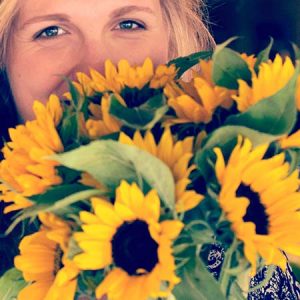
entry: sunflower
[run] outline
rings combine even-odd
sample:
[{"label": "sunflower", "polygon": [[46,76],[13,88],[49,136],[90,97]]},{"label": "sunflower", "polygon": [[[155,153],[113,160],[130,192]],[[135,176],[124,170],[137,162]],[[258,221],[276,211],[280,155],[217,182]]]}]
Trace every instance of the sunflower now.
[{"label": "sunflower", "polygon": [[[300,148],[300,130],[298,130],[298,126],[297,123],[294,129],[297,129],[289,135],[283,137],[279,139],[279,143],[282,149],[295,148]],[[300,105],[300,75],[297,80],[296,91],[296,104],[298,112],[298,117],[299,119]]]},{"label": "sunflower", "polygon": [[[85,96],[89,97],[94,95],[95,91],[93,89],[91,85],[92,79],[86,74],[81,72],[77,72],[76,75],[77,82],[76,80],[72,81],[73,86],[74,86],[81,96]],[[72,98],[71,92],[67,92],[62,95],[68,100],[71,100]]]},{"label": "sunflower", "polygon": [[150,82],[150,87],[154,89],[162,88],[168,86],[168,84],[172,84],[177,74],[177,70],[175,65],[165,66],[167,65],[159,65],[156,69],[154,74]]},{"label": "sunflower", "polygon": [[290,165],[286,162],[284,152],[267,159],[263,159],[269,145],[262,145],[252,149],[251,142],[247,139],[243,140],[239,137],[238,143],[232,152],[226,166],[221,150],[218,148],[214,149],[217,156],[216,167],[216,173],[221,189],[218,200],[237,237],[244,243],[244,250],[245,256],[251,264],[253,273],[255,273],[256,267],[257,255],[263,258],[268,265],[273,264],[278,266],[285,270],[286,266],[286,257],[282,251],[294,255],[300,255],[300,238],[299,234],[300,222],[300,199],[298,174],[297,170],[290,174]]},{"label": "sunflower", "polygon": [[168,104],[175,110],[177,118],[171,121],[174,123],[206,123],[210,122],[215,111],[219,106],[229,108],[232,103],[232,96],[236,91],[225,89],[227,88],[216,86],[212,80],[212,61],[207,61],[201,60],[200,65],[201,74],[194,73],[194,78],[189,82],[180,82],[180,87],[175,84],[170,84],[166,86],[164,91],[168,99]]},{"label": "sunflower", "polygon": [[121,122],[109,114],[109,109],[111,100],[109,95],[107,94],[103,96],[102,95],[101,104],[97,104],[91,103],[89,105],[89,109],[91,114],[90,118],[86,122],[85,127],[87,131],[90,138],[95,139],[108,134],[114,133],[119,131],[121,127]]},{"label": "sunflower", "polygon": [[241,55],[240,53],[240,56],[247,64],[251,72],[254,72],[254,68],[257,61],[257,57],[256,59],[255,55],[247,55],[246,53],[242,53]]},{"label": "sunflower", "polygon": [[[81,72],[77,72],[76,75],[77,81],[72,82],[77,90],[81,95],[92,96],[97,93],[102,94],[113,93],[120,94],[123,88],[126,86],[130,88],[136,88],[141,89],[148,83],[149,83],[154,74],[154,68],[151,59],[147,58],[142,66],[132,67],[127,60],[123,59],[119,61],[118,65],[116,66],[109,60],[105,60],[104,72],[104,76],[95,69],[90,69],[90,77],[86,74]],[[71,94],[66,92],[64,96],[71,100]]]},{"label": "sunflower", "polygon": [[62,108],[57,96],[51,95],[46,106],[37,101],[34,102],[33,109],[36,116],[35,120],[26,122],[26,125],[20,125],[15,128],[9,130],[11,141],[6,144],[2,150],[5,159],[0,163],[0,181],[1,179],[0,189],[2,193],[1,199],[7,202],[15,202],[6,208],[6,212],[23,208],[31,205],[31,202],[25,198],[35,195],[43,193],[50,187],[61,183],[62,179],[58,175],[56,167],[58,163],[44,158],[55,153],[63,152],[64,147],[56,128],[62,117]]},{"label": "sunflower", "polygon": [[280,145],[282,149],[295,148],[300,148],[300,130],[297,130],[297,131],[288,136],[286,136],[280,139],[279,142]]},{"label": "sunflower", "polygon": [[83,232],[74,233],[75,239],[84,252],[74,257],[74,261],[81,270],[97,270],[113,265],[112,269],[96,289],[96,297],[100,298],[106,294],[110,300],[128,299],[135,300],[145,300],[149,297],[166,297],[172,289],[180,280],[175,273],[175,263],[172,254],[172,242],[179,234],[184,225],[180,221],[168,220],[159,223],[160,211],[160,200],[155,190],[152,190],[145,196],[135,183],[131,185],[123,180],[116,191],[116,199],[113,205],[106,200],[99,198],[91,198],[94,213],[86,212],[80,212]]},{"label": "sunflower", "polygon": [[114,133],[119,131],[121,127],[121,122],[109,114],[109,110],[111,101],[111,93],[124,107],[135,107],[142,104],[152,97],[159,93],[166,86],[174,80],[177,71],[174,65],[169,66],[163,65],[159,65],[155,70],[151,60],[147,58],[142,66],[132,67],[125,59],[119,62],[116,68],[109,59],[105,63],[105,76],[92,69],[90,72],[91,78],[82,73],[77,73],[78,83],[74,83],[80,93],[92,96],[98,93],[101,100],[97,103],[91,102],[89,105],[90,116],[86,122],[86,129],[90,138],[94,139],[109,134]]},{"label": "sunflower", "polygon": [[118,79],[121,84],[122,87],[126,86],[130,88],[137,88],[141,90],[146,84],[150,81],[154,74],[154,67],[152,62],[151,59],[147,58],[142,66],[132,67],[127,60],[121,60],[118,65]]},{"label": "sunflower", "polygon": [[169,66],[163,65],[159,65],[156,69],[154,66],[150,58],[146,58],[142,66],[131,66],[128,61],[124,59],[119,61],[119,62],[116,68],[110,60],[105,61],[105,76],[101,75],[98,71],[91,69],[91,74],[92,81],[88,84],[97,92],[103,93],[109,91],[119,94],[126,87],[133,89],[136,88],[140,90],[149,84],[150,88],[156,89],[164,87],[170,82],[174,80],[177,71],[174,65]]},{"label": "sunflower", "polygon": [[116,93],[120,93],[122,89],[126,86],[131,88],[135,88],[135,87],[140,89],[148,83],[153,75],[154,70],[152,61],[150,59],[146,59],[143,65],[136,67],[132,67],[127,60],[123,59],[118,62],[117,68],[109,59],[105,63],[105,76],[104,76],[95,70],[91,69],[92,86],[95,91],[102,93],[107,91],[111,91]]},{"label": "sunflower", "polygon": [[192,182],[189,178],[192,171],[196,168],[195,165],[188,165],[193,155],[193,137],[188,137],[181,141],[174,141],[170,129],[166,128],[158,144],[156,144],[153,134],[149,131],[147,131],[144,138],[139,131],[135,132],[134,136],[132,139],[123,132],[120,133],[119,141],[124,144],[132,145],[144,150],[157,157],[169,167],[174,177],[176,190],[175,189],[176,197],[176,210],[179,212],[183,212],[191,209],[200,203],[204,196],[197,193],[193,190],[187,190],[187,186]]},{"label": "sunflower", "polygon": [[277,55],[274,61],[265,62],[260,65],[258,74],[252,71],[252,88],[246,82],[242,80],[238,80],[239,86],[238,95],[233,96],[233,99],[237,102],[238,110],[242,112],[246,111],[249,107],[254,105],[258,102],[277,93],[280,90],[286,85],[293,75],[295,71],[291,58],[287,57],[284,62],[280,55]]},{"label": "sunflower", "polygon": [[67,300],[73,300],[77,286],[77,277],[79,270],[73,262],[68,259],[66,253],[71,230],[67,223],[58,218],[54,215],[49,213],[44,213],[39,216],[42,223],[41,229],[37,232],[23,238],[20,244],[20,255],[15,257],[15,267],[21,271],[25,280],[30,284],[19,292],[18,300],[59,300],[63,296]]}]

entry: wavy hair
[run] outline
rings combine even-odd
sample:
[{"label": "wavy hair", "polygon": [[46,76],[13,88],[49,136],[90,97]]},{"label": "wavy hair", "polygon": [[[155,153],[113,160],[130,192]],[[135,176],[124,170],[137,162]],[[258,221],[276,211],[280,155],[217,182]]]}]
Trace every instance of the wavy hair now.
[{"label": "wavy hair", "polygon": [[9,37],[13,27],[13,23],[17,15],[18,11],[18,0],[0,0],[0,145],[2,144],[3,138],[6,139],[7,137],[7,129],[12,126],[16,125],[17,119],[17,115],[14,103],[10,89],[8,79],[6,75],[5,68],[5,58],[8,46]]},{"label": "wavy hair", "polygon": [[200,0],[160,0],[161,5],[164,17],[171,34],[170,33],[169,60],[173,59],[179,56],[185,56],[198,51],[212,49],[216,46],[214,40],[208,29],[208,22],[204,13],[205,9],[204,1]]}]

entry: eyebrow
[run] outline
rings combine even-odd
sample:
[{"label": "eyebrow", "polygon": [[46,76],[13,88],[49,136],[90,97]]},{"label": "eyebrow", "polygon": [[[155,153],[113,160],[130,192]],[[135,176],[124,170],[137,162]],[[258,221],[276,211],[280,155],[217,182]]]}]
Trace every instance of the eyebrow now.
[{"label": "eyebrow", "polygon": [[48,15],[36,16],[30,19],[23,23],[21,27],[23,28],[24,27],[31,24],[43,21],[54,21],[65,22],[70,20],[70,18],[65,14],[50,14]]},{"label": "eyebrow", "polygon": [[[122,7],[113,11],[109,16],[111,18],[118,18],[129,13],[134,12],[144,12],[150,14],[155,15],[155,12],[151,9],[152,8],[139,6],[131,5],[132,6],[128,6]],[[22,28],[31,24],[43,21],[53,21],[66,22],[70,21],[70,19],[68,15],[64,14],[50,14],[48,15],[36,16],[28,20],[22,24]]]},{"label": "eyebrow", "polygon": [[113,11],[109,16],[111,18],[118,18],[129,13],[136,12],[144,12],[150,14],[155,15],[155,13],[152,9],[148,7],[145,7],[132,5],[131,6],[127,6],[119,8]]}]

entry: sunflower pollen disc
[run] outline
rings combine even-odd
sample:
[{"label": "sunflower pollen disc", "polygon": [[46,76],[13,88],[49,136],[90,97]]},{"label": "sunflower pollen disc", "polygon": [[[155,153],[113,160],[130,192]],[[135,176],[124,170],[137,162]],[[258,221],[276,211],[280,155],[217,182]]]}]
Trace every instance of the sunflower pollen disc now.
[{"label": "sunflower pollen disc", "polygon": [[[124,222],[118,229],[112,240],[112,253],[115,264],[127,272],[131,276],[141,275],[144,273],[150,273],[158,263],[158,244],[152,239],[146,222],[140,220],[136,220],[132,222]],[[142,269],[143,273],[140,273]]]},{"label": "sunflower pollen disc", "polygon": [[266,212],[266,207],[261,203],[259,194],[251,189],[251,187],[247,185],[241,184],[238,189],[236,193],[238,197],[246,197],[249,199],[250,203],[248,207],[245,215],[242,219],[246,222],[252,222],[255,224],[256,228],[256,233],[260,235],[268,235],[269,233],[269,218]]},{"label": "sunflower pollen disc", "polygon": [[146,87],[141,90],[137,88],[130,88],[126,87],[122,90],[121,95],[121,96],[124,100],[125,101],[128,108],[135,108],[140,106],[147,102],[149,99],[159,94],[157,90],[153,89],[151,89],[146,86]]},{"label": "sunflower pollen disc", "polygon": [[59,270],[61,270],[64,266],[62,262],[63,254],[64,254],[63,251],[59,245],[57,244],[55,251],[54,258],[54,269],[53,273],[55,277],[56,275],[57,274]]}]

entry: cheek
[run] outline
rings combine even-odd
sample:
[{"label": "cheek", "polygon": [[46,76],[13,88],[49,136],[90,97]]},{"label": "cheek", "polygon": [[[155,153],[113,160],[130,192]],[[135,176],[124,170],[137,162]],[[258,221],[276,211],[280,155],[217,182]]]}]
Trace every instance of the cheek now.
[{"label": "cheek", "polygon": [[53,50],[44,49],[32,52],[28,55],[24,55],[14,63],[15,65],[11,73],[13,77],[17,77],[18,85],[20,85],[27,89],[33,97],[42,99],[48,96],[52,91],[56,90],[58,85],[60,85],[63,81],[62,76],[68,76],[69,68],[72,63],[73,62],[78,60],[78,52],[73,50],[72,47],[67,47]]},{"label": "cheek", "polygon": [[99,40],[95,41],[91,39],[88,43],[82,43],[82,41],[72,40],[67,43],[57,45],[53,43],[49,46],[45,47],[20,45],[10,48],[14,50],[9,53],[7,68],[9,79],[18,110],[20,114],[25,120],[32,118],[32,111],[31,107],[34,100],[38,100],[45,101],[52,92],[61,95],[67,90],[67,84],[62,77],[70,77],[74,78],[76,71],[88,72],[88,67],[93,67],[103,72],[103,62],[109,58],[115,63],[124,58],[128,60],[132,64],[142,64],[146,57],[151,57],[155,65],[166,63],[168,59],[168,40],[166,36],[158,32],[154,32],[136,36],[113,36],[110,34],[102,36]]},{"label": "cheek", "polygon": [[[155,65],[163,64],[168,62],[168,39],[166,36],[157,35],[153,36],[134,39],[111,39],[105,43],[107,46],[105,52],[106,52],[105,56],[110,59],[115,63],[124,58],[128,60],[132,64],[141,64],[144,62],[145,58],[150,57]],[[122,51],[119,50],[122,49]]]},{"label": "cheek", "polygon": [[50,51],[47,49],[37,49],[39,50],[24,47],[21,51],[17,47],[9,54],[7,66],[7,72],[11,88],[19,114],[25,120],[32,119],[33,115],[32,110],[32,104],[34,100],[39,100],[45,102],[51,93],[59,90],[61,85],[63,91],[66,91],[66,85],[61,76],[67,76],[67,68],[71,63],[72,61],[76,61],[76,56],[78,52],[72,51],[71,47],[61,48]]},{"label": "cheek", "polygon": [[[162,64],[167,63],[168,59],[168,45],[167,40],[162,40],[158,42],[148,41],[142,44],[140,48],[137,48],[135,52],[135,56],[141,59],[143,59],[147,57],[151,58],[155,66]],[[142,62],[140,59],[137,63],[141,64]]]}]

